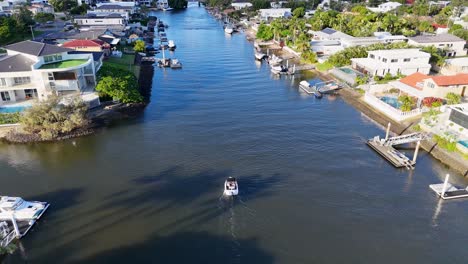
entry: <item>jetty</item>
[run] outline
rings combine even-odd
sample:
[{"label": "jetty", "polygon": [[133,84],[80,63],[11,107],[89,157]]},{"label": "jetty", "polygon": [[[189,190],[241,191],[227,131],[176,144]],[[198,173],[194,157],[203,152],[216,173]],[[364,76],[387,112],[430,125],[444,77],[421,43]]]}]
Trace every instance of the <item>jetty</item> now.
[{"label": "jetty", "polygon": [[444,183],[434,184],[429,185],[430,188],[441,198],[445,200],[451,199],[462,198],[467,198],[468,196],[468,188],[467,186],[464,190],[463,188],[458,188],[449,183],[449,174],[447,174]]},{"label": "jetty", "polygon": [[[393,137],[389,137],[390,128],[391,124],[388,123],[385,139],[381,139],[379,135],[367,141],[367,145],[369,146],[388,161],[394,166],[398,168],[406,167],[408,169],[414,169],[416,162],[418,153],[420,146],[421,141],[427,138],[427,135],[424,133],[415,133]],[[393,147],[396,145],[407,144],[409,143],[417,143],[415,151],[412,160]]]}]

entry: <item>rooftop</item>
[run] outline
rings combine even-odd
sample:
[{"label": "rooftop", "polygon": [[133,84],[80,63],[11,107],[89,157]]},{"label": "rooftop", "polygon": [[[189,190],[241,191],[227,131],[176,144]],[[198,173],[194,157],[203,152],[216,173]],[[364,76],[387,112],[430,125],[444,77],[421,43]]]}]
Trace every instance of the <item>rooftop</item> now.
[{"label": "rooftop", "polygon": [[61,46],[64,47],[69,48],[80,47],[101,47],[101,45],[96,42],[92,40],[88,40],[76,39],[78,40],[73,40],[66,42]]},{"label": "rooftop", "polygon": [[462,85],[468,84],[468,74],[464,73],[459,74],[450,76],[433,76],[431,77],[432,79],[437,85],[442,86]]},{"label": "rooftop", "polygon": [[414,41],[418,43],[428,43],[447,42],[465,42],[465,40],[451,34],[440,34],[436,35],[421,35],[413,37],[409,37],[408,39]]},{"label": "rooftop", "polygon": [[95,61],[99,61],[102,57],[105,54],[102,52],[97,52],[81,51],[72,51],[68,53],[71,54],[92,54],[93,56],[93,60]]},{"label": "rooftop", "polygon": [[66,60],[54,63],[46,64],[42,65],[39,69],[60,69],[78,66],[87,62],[87,60],[83,59],[73,59],[71,60]]},{"label": "rooftop", "polygon": [[70,51],[70,49],[64,48],[49,44],[33,41],[26,40],[28,41],[24,41],[12,44],[5,47],[5,49],[27,54],[35,56],[43,56],[60,53]]},{"label": "rooftop", "polygon": [[466,66],[468,67],[468,57],[464,57],[460,58],[446,59],[445,62],[448,65]]},{"label": "rooftop", "polygon": [[428,57],[428,59],[431,55],[429,53],[423,52],[418,49],[393,49],[389,50],[378,50],[370,51],[367,53],[373,54],[377,56],[380,56],[385,57],[390,56],[393,58],[400,58],[413,57],[417,56],[418,57]]},{"label": "rooftop", "polygon": [[418,83],[421,83],[430,76],[417,72],[416,73],[409,75],[399,80],[399,82],[403,83],[419,90],[422,90],[422,86],[418,86]]},{"label": "rooftop", "polygon": [[0,56],[0,72],[14,72],[31,71],[31,67],[35,62],[31,60],[25,56],[20,54],[15,55],[11,56],[6,56],[2,58]]},{"label": "rooftop", "polygon": [[133,8],[129,6],[124,6],[113,4],[105,4],[107,5],[103,5],[96,7],[97,10],[101,10],[114,9],[123,9],[130,10]]}]

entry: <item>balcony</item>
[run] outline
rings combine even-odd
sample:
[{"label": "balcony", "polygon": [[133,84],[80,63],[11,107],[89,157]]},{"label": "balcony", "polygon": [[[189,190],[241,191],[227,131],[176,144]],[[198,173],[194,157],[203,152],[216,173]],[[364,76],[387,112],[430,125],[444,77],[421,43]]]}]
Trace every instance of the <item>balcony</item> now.
[{"label": "balcony", "polygon": [[46,64],[42,65],[39,69],[43,70],[44,69],[63,69],[70,68],[82,65],[88,62],[88,60],[82,59],[74,59],[70,60],[66,60],[53,63]]}]

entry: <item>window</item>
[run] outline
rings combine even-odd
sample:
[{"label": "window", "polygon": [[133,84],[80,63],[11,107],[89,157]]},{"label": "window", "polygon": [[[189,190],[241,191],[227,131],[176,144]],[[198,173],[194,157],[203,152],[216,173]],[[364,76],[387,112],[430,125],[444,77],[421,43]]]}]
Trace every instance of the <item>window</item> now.
[{"label": "window", "polygon": [[10,92],[0,92],[1,98],[3,101],[10,101],[11,99],[9,93]]},{"label": "window", "polygon": [[383,62],[387,62],[387,59],[385,58],[382,59]]},{"label": "window", "polygon": [[398,59],[391,59],[391,63],[395,63],[398,62]]},{"label": "window", "polygon": [[375,58],[375,55],[371,54],[370,55],[369,57],[373,59]]},{"label": "window", "polygon": [[53,62],[54,59],[53,56],[44,56],[44,62],[46,63]]},{"label": "window", "polygon": [[445,45],[444,44],[440,44],[437,46],[441,47]]},{"label": "window", "polygon": [[449,120],[465,128],[466,129],[468,129],[468,115],[462,113],[454,109],[452,109],[449,118]]},{"label": "window", "polygon": [[26,84],[31,82],[30,77],[14,77],[14,84],[17,85]]},{"label": "window", "polygon": [[5,78],[0,78],[0,86],[6,86],[6,82]]},{"label": "window", "polygon": [[37,97],[37,90],[35,89],[25,89],[24,92],[25,90],[25,95],[26,99],[35,98]]},{"label": "window", "polygon": [[429,82],[428,85],[429,88],[434,88],[435,87],[434,83]]},{"label": "window", "polygon": [[403,62],[404,60],[404,62],[408,62],[412,59],[408,58],[404,58]]}]

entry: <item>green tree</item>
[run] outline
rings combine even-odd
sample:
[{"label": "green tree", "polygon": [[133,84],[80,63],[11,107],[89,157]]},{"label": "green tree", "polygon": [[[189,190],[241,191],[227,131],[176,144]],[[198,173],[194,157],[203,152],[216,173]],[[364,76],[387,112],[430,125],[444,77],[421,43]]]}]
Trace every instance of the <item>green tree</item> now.
[{"label": "green tree", "polygon": [[182,9],[187,8],[188,2],[187,0],[169,0],[168,2],[169,6],[175,9]]},{"label": "green tree", "polygon": [[30,25],[34,25],[35,23],[33,19],[33,15],[31,11],[29,10],[24,6],[20,6],[12,16],[16,23],[16,29],[20,29],[22,31],[26,31],[30,29],[28,28]]},{"label": "green tree", "polygon": [[412,97],[405,95],[403,95],[399,97],[398,100],[401,104],[400,109],[405,112],[410,112],[415,104],[415,103]]},{"label": "green tree", "polygon": [[48,0],[49,4],[53,6],[55,11],[57,12],[61,12],[68,11],[77,6],[78,4],[76,0]]},{"label": "green tree", "polygon": [[61,135],[66,134],[87,125],[88,121],[86,117],[87,105],[78,97],[74,98],[63,104],[59,97],[52,96],[47,100],[36,104],[24,111],[24,112],[20,119],[21,128],[26,132],[33,134],[39,134],[43,140],[51,140]]},{"label": "green tree", "polygon": [[460,95],[453,93],[448,93],[446,96],[446,98],[447,104],[451,104],[449,105],[455,104],[459,104],[461,101],[461,95]]},{"label": "green tree", "polygon": [[299,7],[295,9],[294,9],[293,13],[292,11],[293,16],[297,18],[301,18],[304,17],[305,13],[305,11],[304,7]]},{"label": "green tree", "polygon": [[138,90],[137,81],[136,77],[131,72],[122,70],[108,65],[105,65],[101,67],[99,74],[99,81],[96,87],[96,91],[98,91],[101,97],[109,97],[115,100],[118,100],[123,103],[136,103],[143,102],[143,98]]},{"label": "green tree", "polygon": [[258,28],[258,30],[256,36],[258,38],[264,40],[271,40],[273,37],[273,33],[270,26],[266,25],[263,23],[261,23]]},{"label": "green tree", "polygon": [[270,2],[266,0],[253,0],[252,3],[252,8],[255,10],[263,9],[268,8],[270,8]]},{"label": "green tree", "polygon": [[37,13],[34,17],[35,22],[44,23],[48,21],[53,21],[55,18],[54,14],[48,13]]},{"label": "green tree", "polygon": [[143,52],[145,49],[145,42],[142,40],[137,40],[136,42],[135,40],[134,50],[137,52]]},{"label": "green tree", "polygon": [[75,15],[82,15],[86,14],[88,9],[89,9],[88,4],[87,6],[84,2],[83,4],[74,7],[70,9],[70,14]]}]

